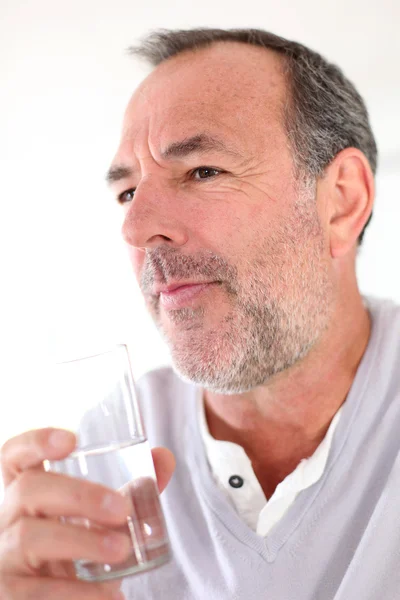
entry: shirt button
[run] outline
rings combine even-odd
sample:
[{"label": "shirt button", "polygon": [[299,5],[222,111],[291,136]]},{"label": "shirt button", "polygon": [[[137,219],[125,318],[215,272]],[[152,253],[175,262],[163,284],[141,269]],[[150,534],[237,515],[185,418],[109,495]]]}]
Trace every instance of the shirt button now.
[{"label": "shirt button", "polygon": [[243,478],[237,475],[234,475],[229,478],[229,483],[231,487],[236,488],[240,488],[244,485],[244,481]]}]

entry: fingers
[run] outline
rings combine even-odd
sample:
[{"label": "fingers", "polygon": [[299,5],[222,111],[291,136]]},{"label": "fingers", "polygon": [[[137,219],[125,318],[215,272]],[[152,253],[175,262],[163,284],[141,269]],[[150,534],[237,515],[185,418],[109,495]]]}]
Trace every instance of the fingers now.
[{"label": "fingers", "polygon": [[[1,467],[5,486],[9,485],[19,474],[30,468],[41,467],[44,460],[58,460],[66,457],[74,450],[76,443],[76,436],[71,431],[50,428],[27,431],[9,440],[1,448],[0,457]],[[170,479],[175,468],[175,460],[173,455],[167,448],[155,448],[152,452],[160,493],[165,488]]]},{"label": "fingers", "polygon": [[119,592],[115,586],[107,583],[89,583],[77,581],[61,580],[37,577],[38,578],[27,577],[5,576],[0,579],[0,598],[10,600],[47,600],[51,599],[64,600],[124,600],[124,596]]},{"label": "fingers", "polygon": [[166,448],[154,448],[152,451],[153,460],[157,478],[158,485],[160,493],[163,491],[169,482],[175,469],[176,462],[174,456],[172,452]]},{"label": "fingers", "polygon": [[44,459],[57,460],[65,457],[72,452],[76,444],[76,437],[71,431],[48,428],[28,431],[8,440],[1,449],[1,467],[5,486],[8,486],[20,473],[29,468],[41,466]]},{"label": "fingers", "polygon": [[62,523],[55,520],[24,517],[0,535],[0,561],[2,573],[18,573],[22,575],[36,575],[45,561],[77,560],[82,559],[100,563],[117,563],[127,559],[132,549],[132,543],[128,535],[107,529],[99,528],[92,528],[88,529],[67,523]]},{"label": "fingers", "polygon": [[55,473],[30,470],[23,473],[7,487],[0,513],[0,531],[11,525],[23,516],[40,516],[55,517],[59,516],[72,517],[84,517],[90,520],[106,525],[119,525],[125,522],[130,513],[130,505],[129,500],[117,492],[99,484]]},{"label": "fingers", "polygon": [[[76,447],[76,436],[71,432],[49,428],[26,432],[6,442],[0,452],[0,459],[5,489],[4,499],[0,512],[0,598],[12,600],[42,599],[55,598],[62,600],[77,598],[81,600],[115,600],[118,582],[89,583],[72,580],[63,565],[72,565],[72,561],[82,559],[101,564],[123,563],[132,551],[130,537],[124,529],[132,508],[130,498],[99,484],[43,470],[43,460],[60,460],[68,456]],[[160,492],[165,488],[175,468],[175,460],[171,452],[164,448],[156,448],[153,452],[153,459]],[[81,519],[97,524],[88,529],[68,522],[60,523],[59,516]],[[43,578],[44,573],[57,575]],[[117,600],[124,600],[121,594]]]}]

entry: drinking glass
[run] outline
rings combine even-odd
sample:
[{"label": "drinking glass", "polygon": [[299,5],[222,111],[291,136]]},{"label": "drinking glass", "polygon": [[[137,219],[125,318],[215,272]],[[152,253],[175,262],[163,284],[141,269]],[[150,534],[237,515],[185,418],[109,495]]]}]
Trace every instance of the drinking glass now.
[{"label": "drinking glass", "polygon": [[[167,562],[171,556],[167,531],[160,503],[151,451],[143,428],[126,344],[121,344],[108,351],[86,357],[59,363],[53,366],[51,384],[54,395],[54,405],[51,411],[58,422],[52,424],[73,430],[77,437],[77,447],[66,459],[57,461],[45,461],[45,470],[51,471],[96,482],[118,490],[130,498],[131,512],[126,524],[118,531],[126,531],[132,541],[132,550],[128,560],[118,564],[99,564],[83,559],[74,562],[77,578],[88,581],[99,581],[123,577],[155,568]],[[62,518],[80,527],[94,528],[100,526],[84,518],[77,518],[66,515]]]}]

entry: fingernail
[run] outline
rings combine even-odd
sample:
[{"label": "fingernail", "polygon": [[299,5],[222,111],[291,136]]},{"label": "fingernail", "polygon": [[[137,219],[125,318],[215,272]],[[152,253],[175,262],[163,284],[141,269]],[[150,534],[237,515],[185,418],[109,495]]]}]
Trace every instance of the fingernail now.
[{"label": "fingernail", "polygon": [[64,430],[54,430],[50,435],[48,439],[48,443],[51,447],[56,449],[61,448],[67,445],[67,443],[70,443],[71,441],[72,432]]},{"label": "fingernail", "polygon": [[102,504],[103,509],[113,513],[115,512],[118,513],[126,512],[127,508],[127,502],[125,498],[120,494],[116,493],[114,494],[106,494],[103,499]]}]

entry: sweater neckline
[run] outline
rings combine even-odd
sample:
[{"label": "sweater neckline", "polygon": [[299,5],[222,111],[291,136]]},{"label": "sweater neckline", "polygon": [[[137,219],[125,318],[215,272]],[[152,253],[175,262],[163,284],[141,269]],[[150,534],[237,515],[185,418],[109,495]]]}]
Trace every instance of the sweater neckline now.
[{"label": "sweater neckline", "polygon": [[[211,435],[208,428],[204,407],[204,394],[199,393],[198,398],[198,415],[199,427],[208,462],[214,479],[219,487],[242,518],[257,534],[265,537],[286,512],[299,493],[312,485],[319,480],[325,469],[331,443],[343,409],[343,404],[338,410],[334,416],[324,437],[312,455],[301,460],[297,465],[276,488],[268,501],[253,470],[252,464],[242,446],[232,442],[216,440]],[[239,478],[240,485],[234,486],[231,482],[232,478]],[[234,488],[240,488],[246,486],[244,493]]]},{"label": "sweater neckline", "polygon": [[197,404],[203,388],[192,385],[192,397],[187,404],[186,446],[189,450],[188,458],[192,473],[193,481],[199,495],[222,524],[239,540],[256,551],[268,562],[274,562],[279,551],[297,529],[333,473],[352,430],[363,400],[367,398],[367,391],[374,364],[381,349],[384,329],[381,325],[383,308],[384,303],[376,299],[364,298],[366,305],[370,312],[372,321],[370,338],[345,402],[342,406],[342,412],[329,453],[324,473],[316,483],[299,494],[294,503],[280,521],[276,524],[265,538],[258,535],[246,524],[231,505],[225,495],[219,488],[211,473],[202,441],[197,415]]}]

